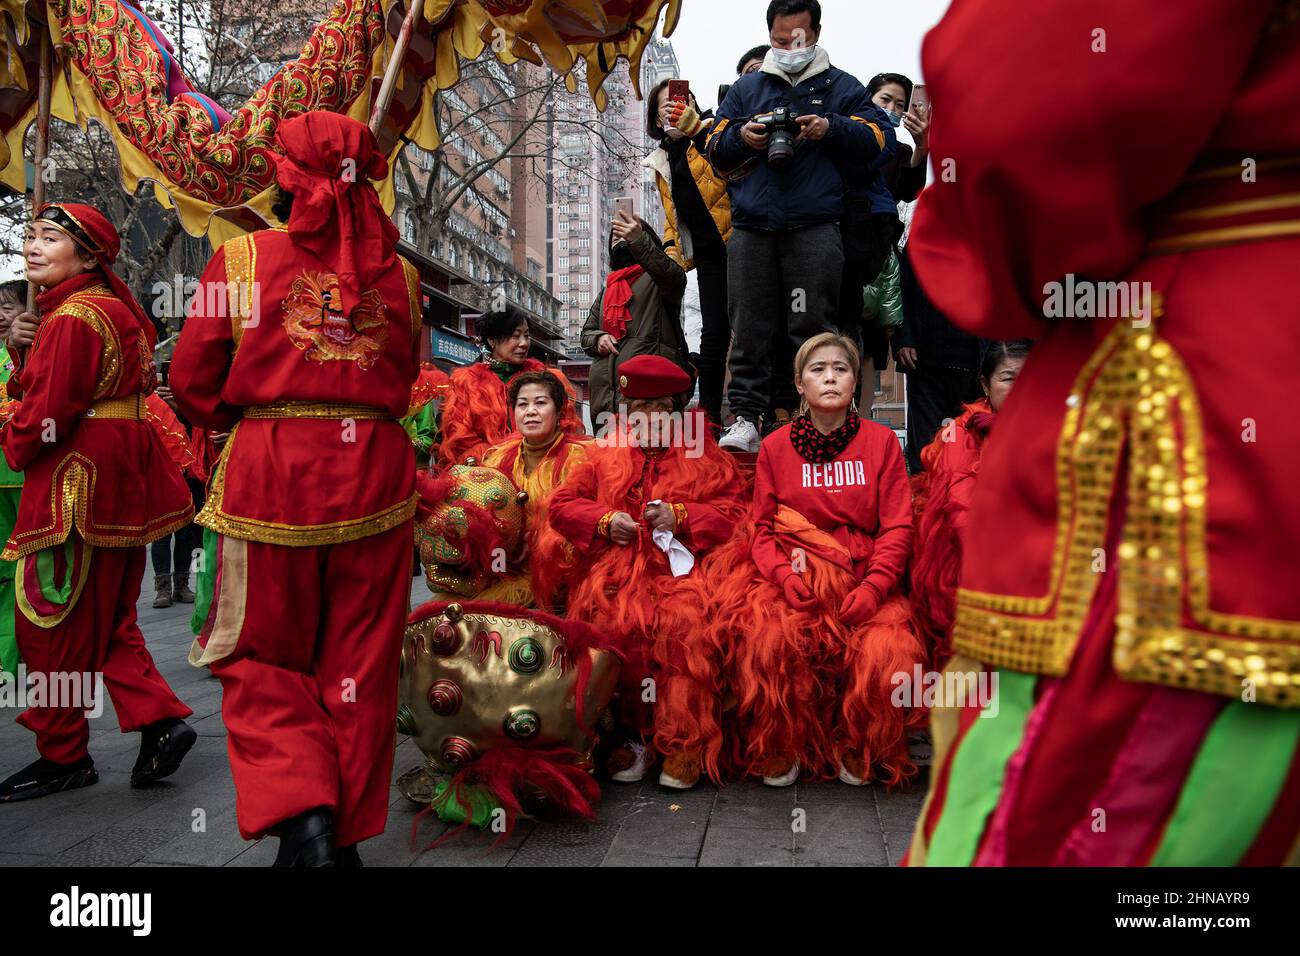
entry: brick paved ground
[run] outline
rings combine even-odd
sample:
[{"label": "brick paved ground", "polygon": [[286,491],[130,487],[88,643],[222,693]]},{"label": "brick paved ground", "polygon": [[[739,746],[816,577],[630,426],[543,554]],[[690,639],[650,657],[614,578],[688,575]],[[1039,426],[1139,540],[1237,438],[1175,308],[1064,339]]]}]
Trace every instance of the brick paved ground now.
[{"label": "brick paved ground", "polygon": [[[649,778],[640,785],[606,784],[598,822],[589,824],[559,818],[520,824],[503,847],[491,848],[492,836],[463,833],[427,854],[411,850],[411,831],[418,810],[393,790],[388,830],[360,847],[366,865],[412,866],[643,865],[893,865],[905,850],[923,797],[923,782],[910,791],[889,793],[875,787],[851,788],[838,783],[800,784],[780,791],[745,782],[718,789],[705,783],[686,793],[667,792]],[[234,791],[228,763],[218,680],[187,664],[189,605],[152,610],[152,589],[146,586],[139,605],[140,624],[160,670],[195,713],[192,722],[201,737],[178,774],[151,788],[132,791],[127,783],[140,738],[118,732],[110,703],[92,725],[91,750],[100,773],[100,783],[84,790],[0,808],[0,865],[265,866],[275,857],[275,839],[249,845],[240,839],[234,821]],[[0,711],[0,779],[35,757],[31,735],[13,722],[17,711]],[[423,759],[410,739],[400,738],[394,775]],[[421,847],[436,838],[446,828],[426,817],[420,824]],[[429,595],[419,580],[412,595],[417,604]],[[792,826],[802,819],[802,833]]]}]

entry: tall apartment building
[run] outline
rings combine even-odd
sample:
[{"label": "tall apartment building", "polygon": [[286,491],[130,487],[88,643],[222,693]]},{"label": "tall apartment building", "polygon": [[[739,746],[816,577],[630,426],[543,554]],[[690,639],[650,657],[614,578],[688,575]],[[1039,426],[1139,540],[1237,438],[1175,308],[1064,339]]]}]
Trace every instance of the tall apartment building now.
[{"label": "tall apartment building", "polygon": [[[600,113],[585,92],[557,96],[553,109],[551,179],[553,195],[551,206],[552,291],[561,302],[568,356],[565,367],[577,382],[584,382],[590,360],[579,347],[579,334],[609,268],[608,240],[618,198],[629,197],[637,214],[661,233],[664,211],[650,171],[641,166],[641,161],[655,146],[645,131],[645,102],[636,99],[625,71],[617,70],[603,84],[609,100],[606,110]],[[670,42],[656,38],[647,46],[639,79],[643,95],[661,79],[676,75],[677,61]]]},{"label": "tall apartment building", "polygon": [[[545,125],[530,122],[546,73],[525,62],[506,67],[489,56],[463,67],[463,82],[442,93],[444,136],[441,161],[411,145],[407,149],[415,189],[401,168],[397,171],[394,219],[407,243],[426,246],[431,259],[449,268],[453,278],[452,296],[465,305],[459,333],[472,338],[474,319],[492,306],[496,296],[528,314],[537,354],[550,363],[563,356],[565,333],[560,321],[561,304],[551,293],[547,275],[547,185],[543,161],[524,154],[543,154],[546,142]],[[422,244],[415,205],[422,202],[436,167],[441,181],[438,189],[450,192],[468,183],[443,223],[441,234]],[[504,153],[509,154],[476,175],[476,169]],[[518,133],[522,138],[508,149]]]}]

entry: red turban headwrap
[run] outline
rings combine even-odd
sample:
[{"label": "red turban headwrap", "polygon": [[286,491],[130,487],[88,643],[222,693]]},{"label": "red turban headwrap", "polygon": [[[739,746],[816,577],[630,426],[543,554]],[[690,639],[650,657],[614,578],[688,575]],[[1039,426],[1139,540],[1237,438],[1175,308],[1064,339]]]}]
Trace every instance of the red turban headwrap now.
[{"label": "red turban headwrap", "polygon": [[156,329],[125,282],[117,276],[112,267],[120,250],[120,238],[118,232],[108,219],[95,207],[78,203],[46,203],[37,211],[35,219],[54,225],[68,235],[79,248],[95,256],[105,279],[112,292],[133,312],[146,335],[151,349],[156,345]]},{"label": "red turban headwrap", "polygon": [[398,231],[383,209],[376,191],[369,180],[384,179],[389,169],[370,128],[354,119],[329,111],[311,111],[288,120],[279,127],[277,140],[284,154],[276,156],[278,184],[294,196],[287,230],[294,243],[316,255],[338,277],[343,315],[349,315],[360,299],[394,263]]}]

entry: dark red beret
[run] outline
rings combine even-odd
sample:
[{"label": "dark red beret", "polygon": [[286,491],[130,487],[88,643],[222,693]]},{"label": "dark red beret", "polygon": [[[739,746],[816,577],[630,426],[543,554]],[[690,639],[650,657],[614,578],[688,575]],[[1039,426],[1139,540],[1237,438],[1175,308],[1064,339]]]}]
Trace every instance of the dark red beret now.
[{"label": "dark red beret", "polygon": [[626,399],[651,399],[675,396],[687,391],[691,386],[690,376],[678,366],[664,357],[655,355],[639,355],[625,361],[619,368],[619,392]]}]

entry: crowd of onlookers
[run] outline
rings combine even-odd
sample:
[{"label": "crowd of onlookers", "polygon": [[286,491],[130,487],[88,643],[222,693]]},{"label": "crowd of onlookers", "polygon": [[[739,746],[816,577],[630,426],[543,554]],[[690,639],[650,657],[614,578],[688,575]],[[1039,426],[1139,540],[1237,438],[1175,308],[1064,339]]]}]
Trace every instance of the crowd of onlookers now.
[{"label": "crowd of onlookers", "polygon": [[[919,451],[943,421],[976,396],[981,343],[953,326],[930,304],[907,259],[905,223],[926,180],[930,113],[923,90],[901,73],[879,72],[866,85],[833,66],[822,40],[821,8],[817,0],[774,0],[767,9],[768,43],[743,52],[736,66],[737,82],[720,89],[717,111],[704,109],[686,80],[662,80],[646,96],[647,131],[659,144],[643,162],[653,171],[665,212],[661,237],[651,225],[620,210],[610,232],[610,272],[588,315],[580,342],[592,359],[592,420],[619,407],[617,367],[636,354],[663,354],[697,380],[699,402],[730,451],[755,452],[762,437],[791,419],[797,404],[788,373],[797,347],[817,332],[838,331],[855,341],[876,372],[893,360],[908,379],[907,459],[910,473],[920,470]],[[683,290],[688,272],[696,272],[701,322],[699,349],[689,352],[682,326]],[[914,145],[899,140],[898,130],[906,130]],[[869,406],[869,384],[859,397]]]}]

